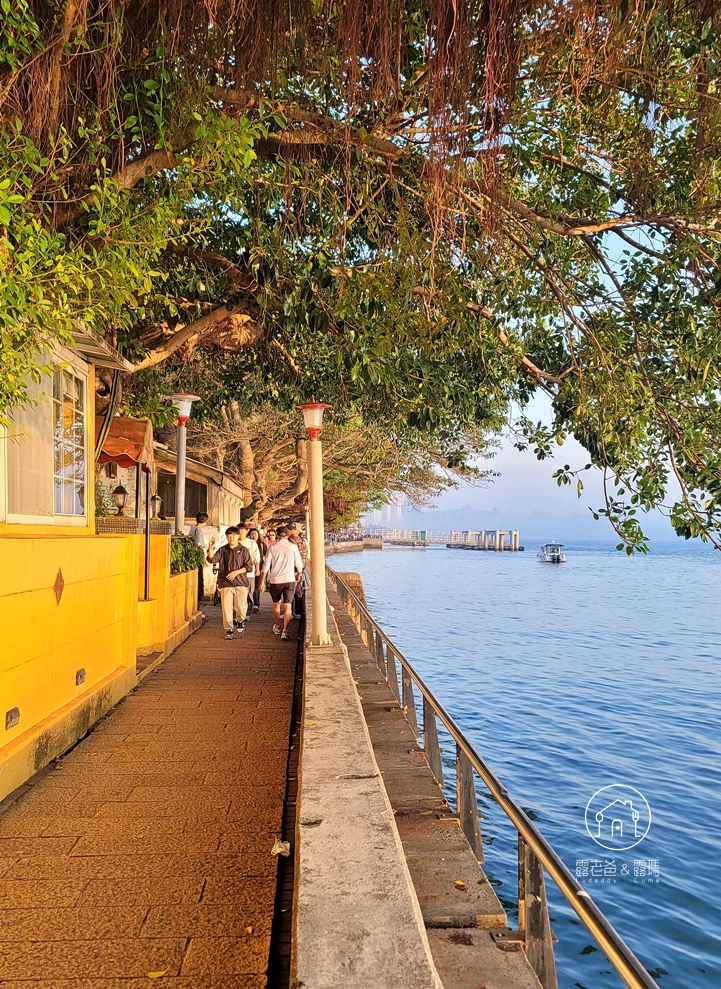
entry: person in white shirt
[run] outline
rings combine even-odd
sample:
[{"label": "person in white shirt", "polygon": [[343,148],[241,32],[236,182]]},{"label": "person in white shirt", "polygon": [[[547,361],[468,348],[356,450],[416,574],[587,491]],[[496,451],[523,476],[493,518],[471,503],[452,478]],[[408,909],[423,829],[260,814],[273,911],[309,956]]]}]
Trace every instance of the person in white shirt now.
[{"label": "person in white shirt", "polygon": [[[196,516],[196,525],[191,527],[189,534],[195,541],[199,548],[203,550],[204,556],[207,551],[207,543],[205,530],[209,517],[207,513],[198,513]],[[198,567],[198,600],[199,606],[204,596],[204,569],[202,565]]]},{"label": "person in white shirt", "polygon": [[[261,590],[265,589],[266,579],[273,604],[274,623],[273,630],[275,634],[280,634],[283,640],[289,640],[288,627],[291,620],[291,607],[297,583],[301,578],[303,565],[298,547],[288,540],[289,532],[287,528],[281,526],[277,531],[277,541],[268,546],[262,569]],[[281,599],[284,607],[283,622],[281,627],[281,615],[280,611]]]},{"label": "person in white shirt", "polygon": [[259,610],[253,603],[254,597],[255,583],[260,580],[260,566],[261,562],[260,553],[257,543],[248,536],[249,527],[246,522],[240,521],[238,525],[240,536],[239,545],[243,546],[249,551],[254,567],[253,573],[247,575],[250,583],[249,596],[249,608],[253,611]]}]

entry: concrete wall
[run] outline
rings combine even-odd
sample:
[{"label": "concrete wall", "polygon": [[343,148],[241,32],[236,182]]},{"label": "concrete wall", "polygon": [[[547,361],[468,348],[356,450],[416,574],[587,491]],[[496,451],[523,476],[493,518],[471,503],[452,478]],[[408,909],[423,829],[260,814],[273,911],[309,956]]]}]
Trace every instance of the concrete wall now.
[{"label": "concrete wall", "polygon": [[364,549],[364,544],[363,539],[343,542],[327,543],[325,546],[325,552],[326,556],[331,556],[346,553],[357,552]]},{"label": "concrete wall", "polygon": [[169,577],[168,584],[168,611],[167,628],[168,636],[179,629],[197,611],[197,571],[192,571]]},{"label": "concrete wall", "polygon": [[[139,600],[137,604],[137,655],[143,657],[164,651],[167,643],[178,630],[197,613],[197,571],[170,576],[170,536],[151,536],[150,580],[149,585],[150,601]],[[138,537],[140,544],[139,575],[138,595],[142,597],[144,590],[144,554],[145,536]]]},{"label": "concrete wall", "polygon": [[[144,536],[115,534],[92,535],[83,528],[71,534],[41,527],[6,527],[0,537],[0,800],[75,742],[135,685],[137,656],[167,655],[201,622],[197,609],[197,571],[170,577],[170,536],[151,536],[151,601],[139,601],[143,593]],[[15,709],[19,709],[19,723],[6,729],[6,717]]]},{"label": "concrete wall", "polygon": [[365,606],[366,604],[366,600],[364,588],[361,575],[356,572],[346,572],[338,571],[338,574],[341,578],[359,598]]},{"label": "concrete wall", "polygon": [[[104,536],[93,538],[56,537],[50,534],[44,538],[0,538],[0,627],[3,631],[0,655],[1,743],[6,744],[120,668],[135,665],[136,636],[134,614],[137,597],[137,567],[138,539],[127,536]],[[5,730],[5,713],[16,706],[20,709],[19,725]],[[76,687],[76,673],[85,670],[84,682]],[[59,600],[53,587],[61,580],[63,585]]]},{"label": "concrete wall", "polygon": [[[3,633],[0,648],[0,799],[45,763],[53,746],[45,735],[60,712],[81,709],[85,700],[100,693],[107,698],[115,695],[114,680],[126,685],[134,678],[136,659],[139,539],[135,536],[117,535],[89,536],[84,534],[60,535],[48,530],[42,535],[0,537],[0,627]],[[6,729],[8,711],[19,709],[19,723]]]}]

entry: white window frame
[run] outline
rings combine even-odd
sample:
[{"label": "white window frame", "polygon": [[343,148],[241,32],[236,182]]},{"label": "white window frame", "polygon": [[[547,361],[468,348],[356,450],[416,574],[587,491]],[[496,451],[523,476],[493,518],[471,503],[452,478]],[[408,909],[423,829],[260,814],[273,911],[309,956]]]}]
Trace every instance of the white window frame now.
[{"label": "white window frame", "polygon": [[[0,519],[8,524],[84,527],[89,525],[88,502],[93,496],[95,483],[94,468],[90,439],[90,425],[94,421],[94,398],[89,391],[90,365],[76,354],[63,348],[59,348],[47,362],[51,365],[57,365],[71,372],[83,382],[84,394],[84,445],[86,472],[84,513],[80,515],[40,515],[9,513],[8,508],[8,468],[7,445],[9,441],[6,428],[0,439]],[[54,464],[51,459],[48,465],[48,479],[51,486],[54,506]],[[48,402],[52,421],[53,411],[52,377],[51,376]],[[91,397],[93,406],[91,410]]]}]

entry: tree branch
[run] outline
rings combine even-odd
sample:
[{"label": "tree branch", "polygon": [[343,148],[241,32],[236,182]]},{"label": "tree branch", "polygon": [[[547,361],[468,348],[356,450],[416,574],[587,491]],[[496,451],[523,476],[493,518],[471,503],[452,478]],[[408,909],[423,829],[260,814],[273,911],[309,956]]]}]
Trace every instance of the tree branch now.
[{"label": "tree branch", "polygon": [[[664,226],[677,225],[684,229],[709,235],[721,233],[713,228],[709,228],[699,224],[692,224],[676,219],[669,214],[654,215],[649,217],[621,216],[601,221],[587,218],[565,216],[559,221],[554,221],[546,214],[537,212],[511,196],[499,191],[494,196],[503,208],[547,231],[564,237],[580,237],[592,234],[629,226],[656,225]],[[487,188],[476,178],[466,178],[458,181],[459,188],[471,189],[485,198],[490,199],[491,195]]]},{"label": "tree branch", "polygon": [[150,352],[144,359],[134,366],[133,373],[153,367],[167,359],[181,347],[186,344],[194,346],[214,332],[218,337],[217,342],[222,349],[242,349],[256,342],[262,331],[260,325],[239,307],[230,309],[226,306],[220,306],[208,314],[179,329],[160,347]]},{"label": "tree branch", "polygon": [[[391,141],[371,133],[365,134],[339,120],[295,105],[281,105],[276,107],[289,124],[306,124],[315,130],[290,129],[269,134],[267,140],[283,147],[300,146],[314,144],[349,143],[371,149],[386,157],[394,159],[404,154],[403,149]],[[239,108],[248,109],[257,107],[258,103],[256,98],[241,90],[216,86],[211,89],[214,100]]]},{"label": "tree branch", "polygon": [[278,340],[274,338],[270,345],[279,351],[283,356],[294,373],[298,375],[302,375],[303,371],[295,361],[285,347]]},{"label": "tree branch", "polygon": [[[562,379],[538,368],[527,356],[521,356],[520,361],[524,368],[528,372],[540,383],[545,382],[555,384],[560,384]],[[492,321],[497,321],[496,315],[488,308],[469,301],[465,305],[467,310]],[[412,294],[429,298],[434,294],[431,289],[424,286],[413,286]],[[498,327],[499,339],[506,346],[510,346],[509,338],[502,328]]]},{"label": "tree branch", "polygon": [[[131,191],[142,179],[150,177],[165,169],[174,167],[176,163],[175,155],[186,149],[192,142],[193,138],[190,132],[182,132],[172,139],[169,147],[151,151],[131,161],[111,177],[120,191]],[[55,227],[61,229],[84,213],[86,205],[90,205],[98,194],[97,190],[93,189],[77,199],[69,203],[55,212]]]},{"label": "tree branch", "polygon": [[235,263],[224,256],[211,251],[200,249],[191,245],[174,243],[167,245],[166,250],[176,256],[202,263],[213,268],[219,268],[222,274],[240,288],[249,292],[257,292],[258,284],[248,273]]}]

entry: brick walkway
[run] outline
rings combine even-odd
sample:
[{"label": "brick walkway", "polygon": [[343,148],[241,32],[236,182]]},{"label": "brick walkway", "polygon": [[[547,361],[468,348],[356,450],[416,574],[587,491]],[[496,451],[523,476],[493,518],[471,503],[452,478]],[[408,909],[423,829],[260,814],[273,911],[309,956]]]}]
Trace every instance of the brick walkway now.
[{"label": "brick walkway", "polygon": [[206,604],[207,623],[154,672],[85,739],[0,815],[0,983],[4,989],[130,989],[149,985],[179,989],[257,989],[265,987],[278,862],[270,853],[281,827],[297,644],[280,641],[271,631],[269,598],[264,594],[263,610],[249,620],[244,638],[225,642],[218,609]]}]

